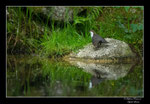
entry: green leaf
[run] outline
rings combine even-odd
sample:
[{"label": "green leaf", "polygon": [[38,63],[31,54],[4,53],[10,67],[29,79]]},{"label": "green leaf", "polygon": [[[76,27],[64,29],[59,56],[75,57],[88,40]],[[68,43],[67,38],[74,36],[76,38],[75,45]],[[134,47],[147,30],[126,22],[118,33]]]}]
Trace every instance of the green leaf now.
[{"label": "green leaf", "polygon": [[143,24],[141,22],[138,26],[138,30],[143,30]]},{"label": "green leaf", "polygon": [[128,39],[132,39],[132,35],[125,35],[124,38]]},{"label": "green leaf", "polygon": [[138,29],[138,24],[131,24],[132,32],[136,32]]},{"label": "green leaf", "polygon": [[84,24],[84,22],[90,20],[87,18],[81,17],[77,17],[76,19],[75,17],[74,24],[74,25],[79,24]]}]

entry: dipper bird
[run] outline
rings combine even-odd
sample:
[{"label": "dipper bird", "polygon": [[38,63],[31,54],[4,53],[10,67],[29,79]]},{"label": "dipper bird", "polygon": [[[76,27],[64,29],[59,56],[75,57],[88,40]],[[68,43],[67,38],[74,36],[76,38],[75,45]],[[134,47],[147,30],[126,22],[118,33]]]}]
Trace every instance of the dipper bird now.
[{"label": "dipper bird", "polygon": [[92,30],[91,29],[90,33],[92,40],[92,44],[97,48],[99,48],[102,43],[108,43],[106,40],[97,34]]}]

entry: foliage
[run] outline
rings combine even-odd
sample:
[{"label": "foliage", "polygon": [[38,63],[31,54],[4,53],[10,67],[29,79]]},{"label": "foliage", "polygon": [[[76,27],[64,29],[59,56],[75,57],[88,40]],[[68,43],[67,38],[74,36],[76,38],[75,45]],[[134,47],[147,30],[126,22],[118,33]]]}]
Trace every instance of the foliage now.
[{"label": "foliage", "polygon": [[32,20],[32,9],[28,8],[26,9],[26,13],[24,13],[24,8],[20,7],[8,7],[8,11],[9,15],[7,15],[7,52],[10,53],[28,53],[33,53],[37,48],[38,41],[37,40],[40,36],[39,32],[40,33],[41,32],[37,26],[37,24],[36,22]]},{"label": "foliage", "polygon": [[[113,38],[118,39],[124,41],[133,47],[137,53],[142,56],[143,48],[143,30],[144,32],[143,23],[143,13],[144,7],[71,7],[74,11],[74,15],[73,22],[68,22],[62,23],[55,21],[51,20],[50,17],[45,18],[40,14],[34,13],[35,7],[7,7],[7,53],[10,54],[32,54],[34,53],[43,56],[48,56],[55,59],[71,52],[77,50],[81,48],[85,45],[91,42],[91,38],[89,34],[89,30],[93,29],[94,30],[103,37]],[[52,90],[55,86],[55,81],[62,80],[65,87],[69,84],[71,87],[71,95],[77,95],[76,91],[72,90],[77,85],[85,84],[86,88],[82,88],[87,91],[88,84],[91,76],[75,67],[66,65],[67,66],[63,66],[62,63],[47,60],[37,59],[31,60],[31,64],[29,59],[25,60],[20,60],[17,63],[14,57],[12,62],[8,59],[8,69],[7,73],[8,81],[13,81],[13,83],[9,83],[10,85],[8,89],[8,95],[22,95],[20,94],[31,95],[30,91],[36,91],[34,87],[31,88],[33,82],[37,82],[37,85],[41,84],[46,81],[52,85],[48,85],[45,82],[43,86],[47,86],[48,95],[55,95]],[[143,89],[142,83],[143,79],[142,73],[141,66],[137,66],[133,73],[129,74],[125,77],[118,80],[107,80],[103,82],[98,86],[85,92],[84,91],[84,95],[108,95],[106,96],[113,95],[142,95]],[[85,10],[80,13],[78,11],[82,8]],[[18,92],[23,90],[25,93]],[[82,80],[85,83],[81,83]],[[67,90],[65,94],[67,96]],[[33,93],[37,96],[38,94]],[[36,8],[39,10],[40,10],[40,8]],[[21,63],[24,61],[26,63]],[[80,95],[80,92],[77,93]]]},{"label": "foliage", "polygon": [[45,56],[56,57],[54,56],[58,57],[61,56],[65,54],[68,54],[69,52],[80,48],[87,43],[90,42],[90,38],[89,37],[85,38],[75,31],[75,29],[69,24],[67,24],[67,27],[63,29],[58,29],[49,33],[48,35],[47,32],[42,36],[44,37],[40,39],[40,41],[42,49],[41,53],[45,53]]},{"label": "foliage", "polygon": [[143,49],[143,29],[144,31],[143,24],[143,7],[133,7],[126,7],[70,7],[73,11],[73,23],[69,22],[61,23],[50,19],[50,16],[46,18],[34,11],[40,11],[42,7],[8,7],[7,10],[7,52],[15,54],[22,53],[28,53],[30,54],[35,53],[44,55],[49,56],[62,56],[80,48],[91,41],[89,33],[89,30],[93,29],[104,38],[106,37],[115,38],[126,42],[132,46],[138,54],[142,55],[141,53]]},{"label": "foliage", "polygon": [[104,8],[103,13],[104,15],[99,18],[101,19],[98,19],[102,22],[100,23],[102,28],[101,29],[101,33],[104,37],[105,36],[118,39],[126,42],[131,45],[135,49],[138,54],[142,56],[141,51],[142,53],[143,46],[142,48],[143,42],[143,30],[144,32],[143,23],[144,25],[143,16],[143,12],[142,8],[138,7],[113,7],[115,8],[109,7],[111,8],[107,7],[109,8]]}]

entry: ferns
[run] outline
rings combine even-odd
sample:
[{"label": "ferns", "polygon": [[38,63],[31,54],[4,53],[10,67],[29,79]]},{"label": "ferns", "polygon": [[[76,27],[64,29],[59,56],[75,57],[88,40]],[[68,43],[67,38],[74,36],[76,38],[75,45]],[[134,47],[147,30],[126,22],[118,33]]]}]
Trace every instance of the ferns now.
[{"label": "ferns", "polygon": [[102,8],[103,7],[88,7],[87,10],[87,14],[88,12],[87,16],[92,19],[94,19],[99,18],[97,17],[101,14],[99,13],[103,13]]},{"label": "ferns", "polygon": [[[74,12],[74,21],[77,23],[82,23],[89,20],[92,21],[99,17],[101,12],[102,13],[103,13],[102,8],[103,7],[82,7],[78,8],[73,8]],[[81,8],[84,10],[86,10],[86,16],[79,16],[78,14]]]},{"label": "ferns", "polygon": [[[80,9],[79,8],[73,8],[74,12],[74,19],[73,19],[74,21],[73,26],[82,33],[87,34],[84,36],[87,36],[90,29],[95,29],[93,30],[99,31],[99,27],[98,25],[100,24],[97,24],[96,20],[100,15],[103,11],[102,12],[102,7],[80,7]],[[84,14],[80,15],[78,14],[80,10],[81,8],[83,10],[82,13]]]}]

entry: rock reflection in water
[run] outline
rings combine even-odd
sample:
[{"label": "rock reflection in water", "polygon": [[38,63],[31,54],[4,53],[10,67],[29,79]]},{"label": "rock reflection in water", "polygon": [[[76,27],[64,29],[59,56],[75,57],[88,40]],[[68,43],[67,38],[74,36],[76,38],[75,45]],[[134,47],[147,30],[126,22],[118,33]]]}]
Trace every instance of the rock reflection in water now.
[{"label": "rock reflection in water", "polygon": [[126,64],[110,64],[106,63],[108,64],[94,63],[89,63],[78,61],[70,61],[70,63],[78,67],[83,69],[83,71],[87,72],[93,75],[92,79],[91,77],[91,82],[89,84],[89,88],[93,88],[91,87],[94,86],[98,84],[104,80],[116,80],[123,77],[127,75],[128,71],[129,71],[133,64],[128,64],[130,63]]}]

